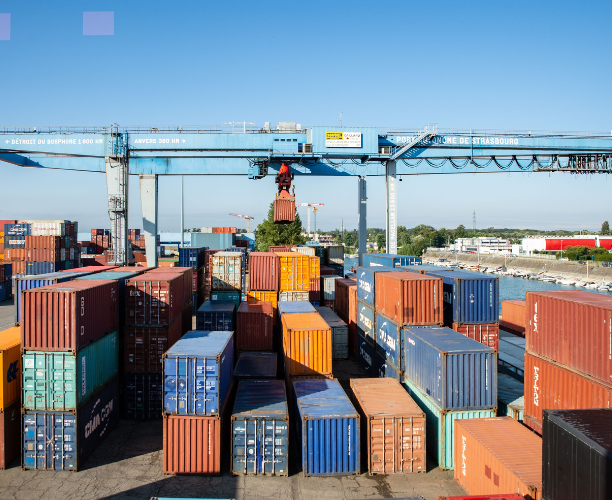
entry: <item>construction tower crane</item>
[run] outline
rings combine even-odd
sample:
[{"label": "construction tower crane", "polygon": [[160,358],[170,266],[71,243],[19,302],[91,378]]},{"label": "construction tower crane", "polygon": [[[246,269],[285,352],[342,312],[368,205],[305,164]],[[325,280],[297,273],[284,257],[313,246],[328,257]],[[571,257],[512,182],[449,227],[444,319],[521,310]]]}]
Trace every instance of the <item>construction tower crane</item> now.
[{"label": "construction tower crane", "polygon": [[250,220],[253,220],[254,218],[250,216],[237,214],[231,213],[229,213],[229,215],[243,218],[247,220],[247,233],[250,233]]},{"label": "construction tower crane", "polygon": [[[325,205],[321,203],[299,203],[301,204],[296,204],[296,207],[308,207],[307,227],[307,231],[310,238],[310,225],[311,211],[311,207],[313,207],[313,210],[319,210],[314,207],[321,206]],[[316,217],[315,219],[315,234],[316,232]]]}]

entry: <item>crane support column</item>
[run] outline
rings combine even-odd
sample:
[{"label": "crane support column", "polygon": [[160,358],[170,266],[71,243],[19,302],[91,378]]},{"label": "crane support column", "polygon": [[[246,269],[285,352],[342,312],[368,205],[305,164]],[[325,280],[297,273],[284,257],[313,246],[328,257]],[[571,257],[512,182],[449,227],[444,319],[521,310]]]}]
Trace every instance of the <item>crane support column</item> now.
[{"label": "crane support column", "polygon": [[158,222],[158,175],[140,175],[139,180],[144,234],[145,236],[145,245],[147,262],[147,266],[152,267],[157,267],[157,244]]},{"label": "crane support column", "polygon": [[108,199],[108,209],[110,221],[111,241],[111,248],[114,256],[113,260],[108,262],[116,265],[126,265],[132,262],[132,254],[128,238],[128,162],[126,157],[105,157],[105,163]]},{"label": "crane support column", "polygon": [[366,176],[360,177],[358,179],[358,250],[359,260],[358,265],[363,265],[363,255],[367,250],[367,206],[366,183]]},{"label": "crane support column", "polygon": [[396,161],[388,161],[386,164],[386,252],[390,254],[397,254],[397,186],[396,165]]}]

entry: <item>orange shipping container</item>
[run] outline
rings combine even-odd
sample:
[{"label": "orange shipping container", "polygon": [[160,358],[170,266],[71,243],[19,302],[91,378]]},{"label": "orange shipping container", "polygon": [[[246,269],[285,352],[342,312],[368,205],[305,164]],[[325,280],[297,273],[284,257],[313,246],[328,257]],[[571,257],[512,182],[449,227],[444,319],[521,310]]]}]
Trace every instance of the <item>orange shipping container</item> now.
[{"label": "orange shipping container", "polygon": [[282,224],[289,224],[295,220],[295,198],[291,197],[276,197],[274,201],[274,222]]},{"label": "orange shipping container", "polygon": [[477,341],[482,344],[492,348],[497,351],[499,347],[499,326],[497,323],[487,324],[462,324],[452,323],[452,329],[465,336]]},{"label": "orange shipping container", "polygon": [[320,279],[321,274],[320,273],[320,258],[315,256],[309,256],[310,278],[313,279]]},{"label": "orange shipping container", "polygon": [[376,273],[376,282],[375,286],[376,298],[376,310],[401,325],[442,325],[444,320],[443,311],[442,279],[432,276],[409,272],[398,272],[396,273]]},{"label": "orange shipping container", "polygon": [[309,256],[296,252],[276,252],[279,257],[280,271],[280,291],[303,291],[308,292],[310,288]]},{"label": "orange shipping container", "polygon": [[282,318],[283,346],[285,361],[285,369],[288,376],[301,375],[328,375],[332,373],[332,342],[331,329],[319,314],[315,313],[306,313],[284,314]]},{"label": "orange shipping container", "polygon": [[367,442],[367,458],[368,470],[370,474],[382,474],[426,472],[426,455],[425,414],[395,378],[372,378],[368,379],[351,379],[350,384],[354,397],[355,405],[361,416],[361,438]]},{"label": "orange shipping container", "polygon": [[542,439],[515,420],[509,417],[499,417],[495,418],[467,419],[455,419],[455,467],[454,476],[456,481],[471,495],[505,494],[511,492],[523,495],[530,500],[540,500],[542,496]]},{"label": "orange shipping container", "polygon": [[13,327],[0,332],[0,373],[2,377],[2,381],[0,385],[0,411],[4,411],[13,403],[20,400],[21,392],[21,332],[19,327]]},{"label": "orange shipping container", "polygon": [[278,292],[274,291],[253,291],[249,290],[247,294],[247,302],[255,302],[259,301],[264,302],[268,302],[272,305],[273,311],[274,320],[274,324],[276,324],[276,319],[278,315],[278,311],[277,307],[278,301]]},{"label": "orange shipping container", "polygon": [[526,301],[522,300],[505,300],[501,302],[501,311],[500,326],[505,329],[512,330],[510,331],[525,335],[525,327],[526,323],[525,319],[526,305]]},{"label": "orange shipping container", "polygon": [[349,291],[350,287],[355,287],[356,289],[357,284],[356,280],[340,278],[335,281],[335,311],[348,325],[349,307],[350,296]]}]

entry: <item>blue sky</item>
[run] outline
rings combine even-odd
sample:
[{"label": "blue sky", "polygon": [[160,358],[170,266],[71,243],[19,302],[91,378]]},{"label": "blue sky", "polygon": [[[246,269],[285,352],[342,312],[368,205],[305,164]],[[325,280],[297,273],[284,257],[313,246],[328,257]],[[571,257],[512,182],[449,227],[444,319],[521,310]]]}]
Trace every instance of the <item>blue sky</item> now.
[{"label": "blue sky", "polygon": [[[0,126],[87,125],[216,125],[233,120],[264,122],[294,121],[306,125],[338,125],[340,110],[346,126],[417,127],[436,122],[443,128],[472,128],[611,132],[612,30],[612,2],[384,2],[264,1],[260,2],[74,1],[0,1],[0,13],[11,13],[11,40],[0,42]],[[399,184],[399,224],[411,227],[420,223],[450,227],[472,224],[472,211],[476,210],[477,226],[598,229],[603,220],[612,219],[609,202],[612,179],[605,177],[502,173],[409,177]],[[108,226],[104,175],[24,169],[0,163],[3,190],[0,218],[71,218],[79,221],[82,229]],[[256,181],[231,177],[194,177],[186,179],[186,226],[241,225],[229,212],[250,214],[260,223],[275,193],[273,178]],[[356,179],[300,178],[295,190],[300,201],[323,203],[317,222],[321,229],[356,226]],[[179,230],[179,178],[160,178],[160,230]],[[114,36],[83,36],[83,11],[114,11]],[[384,227],[384,180],[368,179],[368,226]],[[130,191],[130,227],[141,227],[138,182],[133,176]]]}]

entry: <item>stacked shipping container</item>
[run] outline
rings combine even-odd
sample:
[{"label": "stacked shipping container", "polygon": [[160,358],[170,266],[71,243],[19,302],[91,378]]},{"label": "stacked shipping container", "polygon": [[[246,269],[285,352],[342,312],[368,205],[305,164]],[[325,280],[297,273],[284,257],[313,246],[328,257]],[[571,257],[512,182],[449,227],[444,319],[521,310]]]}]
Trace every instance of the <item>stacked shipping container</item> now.
[{"label": "stacked shipping container", "polygon": [[0,302],[12,299],[12,263],[4,263],[0,262]]},{"label": "stacked shipping container", "polygon": [[21,443],[21,364],[20,360],[21,354],[21,336],[19,328],[13,327],[0,333],[0,372],[2,376],[0,383],[0,469],[5,469],[20,455]]}]

